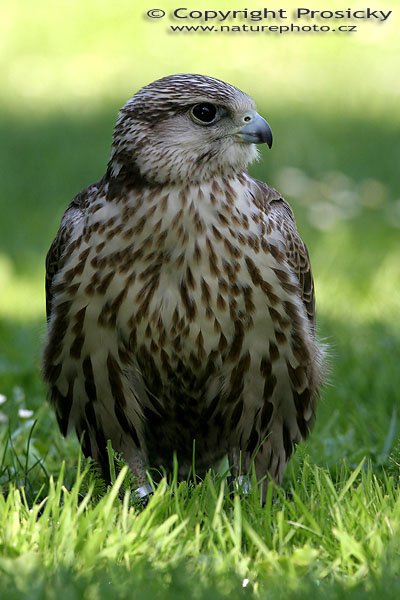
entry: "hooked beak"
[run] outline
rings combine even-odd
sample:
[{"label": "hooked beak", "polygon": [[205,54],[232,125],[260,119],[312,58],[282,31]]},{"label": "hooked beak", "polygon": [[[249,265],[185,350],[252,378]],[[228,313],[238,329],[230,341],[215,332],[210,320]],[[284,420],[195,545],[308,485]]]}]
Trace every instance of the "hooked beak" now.
[{"label": "hooked beak", "polygon": [[268,123],[256,112],[246,113],[244,120],[247,124],[237,131],[235,135],[241,142],[248,143],[256,143],[254,144],[266,143],[270,149],[272,146],[273,138],[271,129]]}]

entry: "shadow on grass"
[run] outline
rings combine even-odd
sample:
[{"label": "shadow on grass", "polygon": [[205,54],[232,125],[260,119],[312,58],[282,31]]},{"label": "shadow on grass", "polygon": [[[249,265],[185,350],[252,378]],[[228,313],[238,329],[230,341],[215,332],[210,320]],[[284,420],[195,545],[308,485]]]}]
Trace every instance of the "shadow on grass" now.
[{"label": "shadow on grass", "polygon": [[317,412],[316,426],[307,443],[307,448],[312,458],[319,464],[331,467],[343,458],[355,466],[363,456],[368,456],[375,465],[386,465],[399,433],[398,388],[398,358],[400,354],[400,331],[380,321],[365,323],[361,325],[327,318],[322,315],[319,321],[319,330],[328,344],[328,381],[323,390],[322,397]]}]

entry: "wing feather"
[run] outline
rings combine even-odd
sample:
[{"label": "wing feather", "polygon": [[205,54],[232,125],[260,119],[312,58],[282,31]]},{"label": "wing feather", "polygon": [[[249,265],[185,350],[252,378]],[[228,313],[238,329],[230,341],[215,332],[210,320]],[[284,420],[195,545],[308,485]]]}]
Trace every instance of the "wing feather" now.
[{"label": "wing feather", "polygon": [[67,254],[68,247],[77,224],[84,218],[89,199],[99,190],[101,182],[92,185],[82,191],[73,199],[63,215],[60,226],[55,239],[53,241],[46,256],[45,266],[46,270],[45,284],[46,300],[46,309],[47,321],[50,321],[52,307],[53,295],[52,287],[54,278],[62,267]]},{"label": "wing feather", "polygon": [[292,210],[288,204],[280,195],[277,191],[261,182],[256,182],[259,191],[257,198],[259,204],[262,204],[263,211],[268,215],[268,223],[272,231],[279,231],[284,241],[284,248],[283,250],[286,261],[299,281],[301,297],[306,310],[307,315],[314,330],[316,317],[315,302],[314,283],[310,260],[308,251],[297,230],[295,219]]}]

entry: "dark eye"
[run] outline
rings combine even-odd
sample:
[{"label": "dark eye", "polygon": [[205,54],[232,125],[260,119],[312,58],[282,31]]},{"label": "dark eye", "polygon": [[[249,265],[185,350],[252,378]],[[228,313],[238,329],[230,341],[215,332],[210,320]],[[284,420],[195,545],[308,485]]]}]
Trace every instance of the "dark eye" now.
[{"label": "dark eye", "polygon": [[194,106],[191,110],[191,114],[196,121],[203,123],[208,124],[212,123],[215,119],[217,114],[217,108],[213,104],[207,103],[202,103]]}]

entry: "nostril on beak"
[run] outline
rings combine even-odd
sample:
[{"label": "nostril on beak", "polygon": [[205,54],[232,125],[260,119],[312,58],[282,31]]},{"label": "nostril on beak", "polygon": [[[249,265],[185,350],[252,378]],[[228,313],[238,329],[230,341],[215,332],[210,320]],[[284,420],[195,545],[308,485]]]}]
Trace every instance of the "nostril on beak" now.
[{"label": "nostril on beak", "polygon": [[239,138],[241,142],[248,143],[266,143],[271,149],[272,143],[272,134],[269,124],[257,113],[250,112],[243,115],[242,120],[243,126],[236,134]]}]

